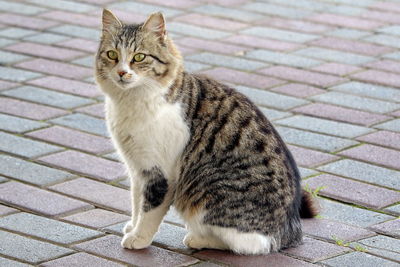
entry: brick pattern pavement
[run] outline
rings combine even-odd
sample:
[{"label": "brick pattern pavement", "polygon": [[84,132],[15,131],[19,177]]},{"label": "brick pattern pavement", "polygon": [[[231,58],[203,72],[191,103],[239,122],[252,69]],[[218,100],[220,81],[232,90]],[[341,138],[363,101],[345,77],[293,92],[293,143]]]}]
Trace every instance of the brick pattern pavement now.
[{"label": "brick pattern pavement", "polygon": [[[399,266],[400,262],[400,38],[400,0],[164,0],[121,1],[117,0],[0,0],[0,266],[177,266],[316,266]],[[143,21],[148,13],[162,10],[167,18],[169,31],[185,56],[186,70],[206,74],[231,84],[250,97],[273,122],[289,146],[299,164],[304,186],[313,191],[322,209],[317,219],[303,221],[305,237],[303,246],[265,256],[247,257],[214,250],[192,251],[181,243],[186,231],[181,220],[173,210],[167,215],[151,247],[145,250],[133,251],[122,249],[119,244],[123,225],[129,218],[130,202],[126,174],[112,146],[104,123],[103,98],[93,83],[93,55],[97,47],[102,6],[110,8],[123,20],[134,23]]]}]

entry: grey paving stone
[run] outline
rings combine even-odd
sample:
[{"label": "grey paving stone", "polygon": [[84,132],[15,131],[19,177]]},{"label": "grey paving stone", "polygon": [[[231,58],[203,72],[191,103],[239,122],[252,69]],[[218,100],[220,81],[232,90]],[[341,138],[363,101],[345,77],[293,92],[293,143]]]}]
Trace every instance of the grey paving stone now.
[{"label": "grey paving stone", "polygon": [[327,61],[331,61],[348,64],[357,65],[366,63],[374,60],[375,58],[356,54],[334,50],[322,48],[313,47],[309,47],[301,50],[296,51],[295,54],[309,57]]},{"label": "grey paving stone", "polygon": [[191,9],[194,11],[208,15],[211,15],[224,17],[230,19],[234,18],[239,20],[249,22],[255,20],[264,18],[263,17],[263,15],[254,13],[255,12],[249,12],[238,9],[233,9],[225,7],[223,7],[215,5],[204,5],[199,7]]},{"label": "grey paving stone", "polygon": [[1,176],[0,177],[0,183],[2,183],[7,181],[9,180]]},{"label": "grey paving stone", "polygon": [[393,26],[388,26],[377,29],[378,32],[387,33],[387,34],[396,35],[400,35],[400,26],[395,25]]},{"label": "grey paving stone", "polygon": [[271,121],[286,117],[287,117],[293,114],[292,113],[279,111],[277,110],[263,107],[259,107],[259,108],[267,118]]},{"label": "grey paving stone", "polygon": [[336,86],[332,87],[331,89],[348,93],[359,94],[365,96],[386,100],[400,102],[400,90],[388,87],[365,83],[357,82],[350,82],[346,83]]},{"label": "grey paving stone", "polygon": [[400,216],[400,204],[396,205],[386,208],[385,211],[387,211],[398,216]]},{"label": "grey paving stone", "polygon": [[399,60],[400,60],[400,52],[394,52],[392,53],[384,54],[382,57],[390,59]]},{"label": "grey paving stone", "polygon": [[308,101],[302,99],[270,92],[262,90],[241,86],[237,86],[236,89],[240,92],[244,94],[251,99],[254,103],[258,105],[286,110],[309,103]]},{"label": "grey paving stone", "polygon": [[18,39],[22,37],[29,36],[38,33],[38,32],[31,30],[24,29],[15,27],[8,27],[5,29],[1,29],[0,32],[0,36],[16,39]]},{"label": "grey paving stone", "polygon": [[357,39],[371,35],[371,32],[344,28],[340,28],[326,33],[327,35],[332,36],[348,39]]},{"label": "grey paving stone", "polygon": [[301,177],[304,178],[317,174],[318,172],[314,170],[302,167],[298,167]]},{"label": "grey paving stone", "polygon": [[123,229],[126,224],[129,221],[124,221],[126,222],[123,222],[111,225],[103,228],[102,230],[107,232],[110,233],[122,236],[123,234]]},{"label": "grey paving stone", "polygon": [[185,223],[174,207],[171,207],[164,218],[165,221],[182,226],[186,225],[185,224]]},{"label": "grey paving stone", "polygon": [[372,237],[358,241],[356,244],[359,244],[367,250],[367,252],[372,254],[399,262],[400,260],[400,240],[398,239],[393,238],[381,235],[373,237]]},{"label": "grey paving stone", "polygon": [[40,5],[40,6],[44,6],[50,8],[60,9],[75,12],[86,12],[91,11],[96,9],[96,7],[92,5],[85,4],[71,1],[59,0],[54,0],[50,1],[44,0],[27,0],[27,2]]},{"label": "grey paving stone", "polygon": [[195,73],[209,68],[212,67],[209,65],[196,62],[193,62],[185,59],[184,66],[185,64],[185,69],[186,71]]},{"label": "grey paving stone", "polygon": [[46,44],[52,44],[63,41],[64,41],[70,38],[64,35],[61,35],[49,33],[41,33],[39,34],[38,34],[30,36],[23,38],[23,40],[28,41],[41,43]]},{"label": "grey paving stone", "polygon": [[250,3],[243,6],[241,6],[241,10],[243,7],[243,9],[262,13],[268,15],[274,15],[287,18],[298,18],[296,19],[302,18],[311,14],[311,12],[307,10],[282,6],[283,5],[276,5],[272,4],[262,3],[254,2],[256,3]]},{"label": "grey paving stone", "polygon": [[350,124],[311,117],[300,115],[296,115],[294,116],[276,121],[276,123],[281,125],[308,130],[337,136],[342,137],[352,138],[372,132],[373,130],[369,128]]},{"label": "grey paving stone", "polygon": [[374,127],[376,128],[388,130],[399,132],[400,132],[400,119],[395,119],[379,124],[375,125]]},{"label": "grey paving stone", "polygon": [[186,56],[187,59],[215,65],[239,69],[240,70],[245,70],[249,71],[269,66],[265,63],[264,63],[233,56],[228,56],[217,54],[205,52],[205,53],[196,54],[188,56]]},{"label": "grey paving stone", "polygon": [[99,119],[89,116],[82,114],[72,114],[66,116],[60,117],[56,119],[51,120],[50,122],[61,125],[77,129],[96,134],[104,136],[108,136],[110,134],[108,134],[106,126],[104,120]]},{"label": "grey paving stone", "polygon": [[0,258],[0,266],[5,267],[28,267],[33,265],[27,265],[29,264],[22,263],[15,261],[4,258]]},{"label": "grey paving stone", "polygon": [[81,267],[85,266],[108,267],[118,267],[127,266],[98,257],[82,252],[79,253],[77,253],[57,259],[44,263],[43,263],[39,266],[44,267]]},{"label": "grey paving stone", "polygon": [[382,45],[398,48],[400,48],[400,38],[394,36],[383,34],[374,34],[374,35],[363,38],[363,40],[370,42],[371,42]]},{"label": "grey paving stone", "polygon": [[230,34],[226,32],[206,28],[187,24],[178,22],[173,22],[168,24],[168,28],[170,31],[191,36],[200,37],[206,39],[217,39],[229,36]]},{"label": "grey paving stone", "polygon": [[345,148],[351,146],[358,144],[358,142],[351,140],[330,136],[314,133],[304,131],[285,127],[275,127],[283,138],[285,142],[292,144],[311,148],[323,151],[332,152],[340,150]]},{"label": "grey paving stone", "polygon": [[295,67],[308,68],[321,64],[323,62],[313,59],[304,57],[286,53],[273,52],[266,50],[254,50],[246,53],[246,57],[254,59],[261,60],[268,62],[282,65],[286,65]]},{"label": "grey paving stone", "polygon": [[33,120],[28,119],[24,119],[10,115],[0,114],[0,129],[12,132],[21,133],[37,129],[42,128],[48,125],[47,123],[38,122]]},{"label": "grey paving stone", "polygon": [[15,43],[15,41],[13,40],[2,38],[0,38],[0,47],[4,47]]},{"label": "grey paving stone", "polygon": [[400,238],[400,218],[396,219],[398,220],[393,220],[378,224],[369,227],[369,229],[382,234],[396,238]]},{"label": "grey paving stone", "polygon": [[112,152],[114,153],[111,153],[104,155],[104,157],[109,159],[117,161],[121,161],[120,158],[120,157],[117,152]]},{"label": "grey paving stone", "polygon": [[100,31],[95,29],[80,26],[70,25],[62,25],[64,26],[59,26],[48,29],[48,31],[55,33],[57,33],[71,36],[76,37],[94,40],[96,40],[96,41],[100,39]]},{"label": "grey paving stone", "polygon": [[7,1],[0,1],[0,10],[6,12],[10,11],[11,10],[15,13],[17,13],[27,15],[33,15],[46,11],[46,9],[37,6],[29,5],[25,3],[23,4]]},{"label": "grey paving stone", "polygon": [[351,108],[355,108],[361,110],[379,113],[385,113],[390,112],[396,110],[400,108],[400,104],[385,101],[377,100],[369,98],[337,92],[332,91],[322,94],[309,97],[312,99],[321,102],[333,104],[337,105]]},{"label": "grey paving stone", "polygon": [[102,232],[97,231],[74,225],[27,213],[19,213],[0,218],[0,227],[4,229],[25,234],[30,236],[34,236],[46,240],[62,244],[69,244],[95,237],[101,236]]},{"label": "grey paving stone", "polygon": [[154,239],[153,242],[158,244],[161,246],[170,250],[175,250],[186,251],[191,250],[183,244],[183,239],[187,232],[188,231],[184,228],[166,223],[162,223],[160,226],[159,230]]},{"label": "grey paving stone", "polygon": [[31,57],[26,56],[14,53],[2,51],[0,51],[0,62],[3,64],[10,64],[30,59]]},{"label": "grey paving stone", "polygon": [[79,107],[80,106],[89,104],[95,102],[86,98],[64,94],[62,93],[31,86],[23,86],[11,90],[3,91],[1,94],[35,102],[52,106],[66,108],[66,109]]},{"label": "grey paving stone", "polygon": [[14,213],[19,212],[19,210],[13,208],[7,207],[9,206],[1,205],[0,203],[0,216],[3,216]]},{"label": "grey paving stone", "polygon": [[365,8],[351,7],[353,6],[343,5],[339,5],[330,9],[329,10],[330,13],[345,15],[350,16],[357,16],[367,11]]},{"label": "grey paving stone", "polygon": [[333,7],[335,7],[331,4],[323,2],[319,2],[307,0],[299,0],[295,1],[287,0],[263,0],[266,2],[271,2],[279,4],[282,4],[308,10],[319,11],[324,11]]},{"label": "grey paving stone", "polygon": [[398,266],[398,263],[386,260],[382,258],[375,257],[375,256],[360,252],[354,252],[352,253],[351,253],[332,258],[324,261],[322,263],[328,265],[326,266],[339,267],[357,267],[376,266],[380,266],[391,267]]},{"label": "grey paving stone", "polygon": [[94,58],[95,60],[94,56],[91,55],[91,56],[86,57],[78,59],[71,61],[73,63],[84,66],[89,67],[93,67],[94,65]]},{"label": "grey paving stone", "polygon": [[115,224],[115,223],[119,223],[123,221],[125,222],[131,218],[126,215],[105,210],[97,208],[91,210],[71,215],[63,218],[63,220],[88,227],[96,228],[104,227]]},{"label": "grey paving stone", "polygon": [[357,161],[348,159],[338,161],[321,166],[317,168],[319,170],[352,178],[358,180],[366,182],[400,190],[400,172]]},{"label": "grey paving stone", "polygon": [[0,79],[16,82],[23,82],[32,79],[37,78],[42,76],[42,74],[37,73],[18,69],[2,67],[0,65]]},{"label": "grey paving stone", "polygon": [[34,264],[57,257],[69,254],[73,252],[73,250],[66,248],[28,238],[24,237],[11,233],[0,230],[0,240],[3,240],[0,243],[0,253],[4,255],[22,260]]},{"label": "grey paving stone", "polygon": [[26,157],[35,157],[63,150],[63,148],[45,143],[37,141],[2,132],[0,132],[0,150],[3,151],[14,154]]},{"label": "grey paving stone", "polygon": [[316,35],[308,34],[295,32],[286,30],[282,30],[273,28],[265,27],[252,27],[241,31],[241,33],[259,36],[262,37],[266,37],[279,40],[299,43],[303,43],[311,41],[316,39],[319,37]]},{"label": "grey paving stone", "polygon": [[[141,13],[146,14],[150,14],[155,12],[155,10],[163,12],[163,13],[166,17],[175,16],[182,13],[182,12],[176,9],[168,8],[164,6],[160,5],[153,5],[144,3],[140,3],[132,1],[128,2],[123,2],[117,3],[110,5],[110,7],[118,9],[131,11],[136,12],[140,11]],[[167,26],[168,28],[168,23]]]}]

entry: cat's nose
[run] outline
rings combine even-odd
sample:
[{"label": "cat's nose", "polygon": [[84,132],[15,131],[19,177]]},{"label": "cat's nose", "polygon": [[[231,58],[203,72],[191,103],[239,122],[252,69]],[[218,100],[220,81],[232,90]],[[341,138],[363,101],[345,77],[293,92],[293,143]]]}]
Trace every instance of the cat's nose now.
[{"label": "cat's nose", "polygon": [[121,78],[122,77],[128,72],[123,71],[119,71],[118,74]]}]

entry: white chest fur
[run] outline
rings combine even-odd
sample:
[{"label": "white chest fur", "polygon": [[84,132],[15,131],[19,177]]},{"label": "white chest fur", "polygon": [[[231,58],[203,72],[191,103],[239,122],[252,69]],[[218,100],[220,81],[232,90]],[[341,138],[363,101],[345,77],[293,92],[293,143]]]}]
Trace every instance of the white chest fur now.
[{"label": "white chest fur", "polygon": [[133,167],[135,171],[150,169],[155,166],[161,167],[168,179],[175,179],[178,168],[178,160],[189,139],[189,129],[183,118],[181,105],[177,103],[173,104],[167,102],[162,95],[155,95],[155,96],[138,99],[134,97],[121,97],[119,101],[106,97],[106,111],[107,123],[112,136],[113,141],[116,146],[118,151],[129,168]]}]

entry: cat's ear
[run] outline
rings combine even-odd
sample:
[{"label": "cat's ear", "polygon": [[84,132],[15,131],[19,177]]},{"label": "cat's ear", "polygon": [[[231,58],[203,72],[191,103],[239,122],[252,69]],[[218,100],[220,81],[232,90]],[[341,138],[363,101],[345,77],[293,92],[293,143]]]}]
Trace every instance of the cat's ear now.
[{"label": "cat's ear", "polygon": [[118,29],[122,27],[122,23],[121,22],[111,11],[107,9],[103,9],[102,20],[103,27],[102,25],[103,32],[113,33],[114,32]]},{"label": "cat's ear", "polygon": [[157,12],[150,15],[144,24],[143,27],[146,31],[151,32],[155,34],[163,41],[165,40],[166,32],[165,20],[163,15],[161,12]]}]

